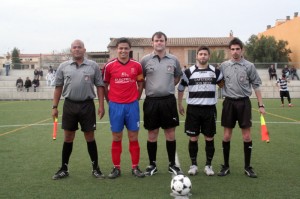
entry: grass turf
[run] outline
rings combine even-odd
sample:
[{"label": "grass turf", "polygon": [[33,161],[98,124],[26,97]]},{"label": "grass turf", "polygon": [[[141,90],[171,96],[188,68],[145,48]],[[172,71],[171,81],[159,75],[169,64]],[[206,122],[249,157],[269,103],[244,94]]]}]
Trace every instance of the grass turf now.
[{"label": "grass turf", "polygon": [[[53,142],[52,137],[51,101],[0,101],[0,152],[1,168],[0,172],[1,180],[0,198],[132,198],[170,198],[170,186],[171,176],[167,170],[168,163],[164,136],[161,130],[159,137],[157,159],[158,173],[154,176],[138,179],[131,175],[131,164],[126,133],[123,138],[123,149],[121,165],[122,174],[120,178],[114,179],[97,180],[91,176],[91,166],[83,133],[77,131],[69,166],[70,177],[56,181],[50,179],[60,166],[63,137],[63,131],[59,128],[57,140]],[[256,180],[246,177],[243,172],[243,145],[240,129],[235,127],[231,144],[230,162],[231,168],[231,175],[224,177],[206,177],[202,171],[205,163],[204,142],[200,135],[198,161],[200,172],[197,176],[190,177],[192,184],[192,198],[288,198],[298,198],[300,191],[299,159],[300,155],[299,147],[300,99],[293,99],[294,107],[279,107],[280,99],[264,99],[267,113],[265,118],[270,135],[270,144],[260,141],[260,130],[259,115],[256,108],[256,100],[253,100],[253,123],[252,132],[253,146],[252,165],[259,176]],[[111,170],[112,166],[110,152],[111,141],[110,126],[108,120],[108,113],[105,117],[98,121],[96,135],[101,170],[107,175]],[[186,173],[190,165],[190,161],[187,148],[188,138],[183,132],[184,122],[176,129],[177,150],[182,170]],[[215,137],[215,144],[216,150],[213,162],[213,167],[215,172],[219,171],[219,166],[223,161],[221,142],[222,142],[222,129],[220,125],[221,105],[221,99],[218,104],[218,114],[217,133]],[[139,136],[141,151],[140,167],[143,171],[148,164],[146,145],[147,133],[142,126]],[[62,101],[59,108],[61,114]],[[185,121],[182,116],[181,121]]]}]

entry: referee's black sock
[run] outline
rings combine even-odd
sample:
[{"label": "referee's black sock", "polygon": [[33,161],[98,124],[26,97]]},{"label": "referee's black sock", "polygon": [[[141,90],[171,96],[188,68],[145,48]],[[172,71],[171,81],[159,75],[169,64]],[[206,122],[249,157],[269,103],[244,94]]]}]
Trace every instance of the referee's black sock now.
[{"label": "referee's black sock", "polygon": [[206,153],[206,165],[211,165],[212,160],[214,155],[215,149],[214,144],[214,140],[208,141],[207,139],[206,141],[206,145],[205,149]]},{"label": "referee's black sock", "polygon": [[188,144],[190,158],[191,160],[192,165],[196,165],[197,167],[197,162],[198,146],[198,141],[193,141],[189,140],[189,146]]},{"label": "referee's black sock", "polygon": [[244,142],[244,154],[245,168],[249,167],[250,165],[251,156],[252,150],[252,141],[248,142]]},{"label": "referee's black sock", "polygon": [[170,166],[171,166],[175,165],[175,161],[176,147],[176,140],[172,141],[168,141],[167,139],[166,144],[166,146],[169,160]]},{"label": "referee's black sock", "polygon": [[229,162],[230,146],[230,141],[227,142],[223,141],[222,144],[223,150],[224,162],[224,166],[229,167]]},{"label": "referee's black sock", "polygon": [[91,161],[92,161],[92,165],[93,169],[94,170],[98,168],[98,155],[96,141],[94,140],[90,142],[87,142],[88,153],[89,153]]},{"label": "referee's black sock", "polygon": [[156,166],[156,160],[157,146],[157,142],[153,142],[147,141],[147,149],[149,160],[149,164],[155,166]]},{"label": "referee's black sock", "polygon": [[73,142],[64,142],[62,152],[62,164],[61,169],[65,170],[67,171],[68,169],[69,159],[71,155],[73,146]]}]

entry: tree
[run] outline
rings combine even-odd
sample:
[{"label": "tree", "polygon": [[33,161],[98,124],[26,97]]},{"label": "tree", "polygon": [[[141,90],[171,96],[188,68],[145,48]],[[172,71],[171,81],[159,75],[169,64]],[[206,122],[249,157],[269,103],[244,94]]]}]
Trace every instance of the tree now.
[{"label": "tree", "polygon": [[277,41],[273,36],[265,36],[257,37],[256,35],[252,35],[248,40],[246,43],[245,48],[245,54],[248,59],[253,62],[286,62],[290,61],[289,55],[292,51],[288,48],[287,49],[288,42],[283,40],[281,40]]},{"label": "tree", "polygon": [[215,50],[211,53],[209,62],[212,63],[219,63],[223,62],[225,58],[225,54],[224,50]]},{"label": "tree", "polygon": [[20,52],[18,48],[14,47],[13,51],[12,52],[12,64],[15,70],[16,69],[21,69],[21,61],[19,56],[19,52]]}]

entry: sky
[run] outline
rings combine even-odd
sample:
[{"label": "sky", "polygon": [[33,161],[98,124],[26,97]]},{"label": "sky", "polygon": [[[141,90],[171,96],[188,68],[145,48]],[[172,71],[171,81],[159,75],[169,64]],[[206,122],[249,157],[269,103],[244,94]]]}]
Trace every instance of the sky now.
[{"label": "sky", "polygon": [[295,12],[300,12],[300,0],[244,0],[239,1],[233,0],[153,0],[149,1],[143,0],[0,0],[1,11],[0,14],[0,56],[12,51],[14,47],[18,48],[22,54],[45,54],[55,52],[62,52],[69,48],[72,42],[76,39],[82,39],[88,52],[107,51],[107,47],[112,37],[146,37],[150,38],[154,32],[161,31],[165,33],[168,37],[227,37],[232,29],[234,36],[239,37],[242,41],[246,42],[252,34],[257,34],[266,30],[267,25],[274,26],[277,19],[285,19],[287,15],[293,17]]}]

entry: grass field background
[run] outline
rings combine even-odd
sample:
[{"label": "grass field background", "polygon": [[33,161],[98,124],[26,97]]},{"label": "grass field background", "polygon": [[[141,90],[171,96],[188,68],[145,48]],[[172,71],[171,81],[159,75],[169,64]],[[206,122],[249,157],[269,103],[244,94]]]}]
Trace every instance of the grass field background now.
[{"label": "grass field background", "polygon": [[[52,134],[51,101],[0,101],[0,159],[1,163],[0,172],[0,198],[112,198],[116,199],[123,198],[170,198],[170,186],[171,176],[167,171],[168,163],[164,136],[162,130],[159,136],[157,160],[158,172],[155,176],[148,177],[141,179],[136,178],[131,175],[131,164],[126,133],[123,138],[123,149],[121,165],[122,176],[114,180],[107,179],[99,180],[92,177],[91,172],[91,165],[83,135],[80,131],[77,132],[69,165],[70,177],[62,180],[55,181],[51,178],[61,164],[61,152],[63,140],[63,131],[59,128],[57,140],[52,141]],[[220,198],[224,199],[231,198],[263,198],[300,198],[300,138],[300,99],[293,99],[294,107],[279,107],[280,99],[264,99],[267,113],[265,117],[271,140],[269,144],[261,141],[259,117],[256,100],[252,100],[253,108],[253,126],[252,130],[253,146],[252,165],[258,175],[258,179],[252,179],[244,175],[243,168],[244,162],[242,137],[238,127],[234,131],[231,146],[230,162],[231,174],[225,177],[214,176],[210,177],[204,175],[203,170],[205,159],[203,135],[200,138],[198,160],[200,172],[197,176],[190,177],[193,186],[191,198]],[[111,139],[110,127],[108,119],[108,110],[106,106],[106,115],[102,120],[98,120],[96,135],[101,170],[107,175],[111,170],[112,166],[110,153]],[[176,131],[177,150],[182,170],[186,173],[190,165],[190,161],[187,148],[188,138],[183,132],[184,122],[184,117],[180,117],[182,121]],[[212,166],[217,173],[223,161],[222,149],[221,145],[223,130],[220,124],[221,107],[222,99],[218,104],[218,114],[217,133],[215,137],[215,143],[216,151]],[[148,164],[148,159],[146,147],[147,133],[142,126],[139,136],[141,151],[140,167],[143,171]],[[59,108],[61,114],[62,101]]]}]

